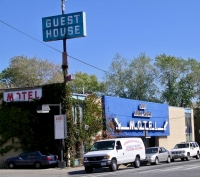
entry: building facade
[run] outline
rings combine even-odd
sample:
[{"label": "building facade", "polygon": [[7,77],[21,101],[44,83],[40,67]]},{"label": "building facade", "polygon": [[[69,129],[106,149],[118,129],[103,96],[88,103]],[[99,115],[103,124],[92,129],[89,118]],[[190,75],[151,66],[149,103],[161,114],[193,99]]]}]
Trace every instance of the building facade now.
[{"label": "building facade", "polygon": [[[103,96],[102,101],[103,109],[107,123],[111,121],[115,127],[112,133],[117,136],[122,137],[141,137],[143,140],[146,147],[158,146],[162,146],[169,150],[173,148],[176,143],[195,140],[194,119],[193,109],[187,108],[169,106],[168,104],[163,104],[151,102],[121,98],[117,97]],[[0,100],[0,106],[3,101],[7,102],[20,101],[30,101],[30,99],[40,99],[42,96],[42,87],[33,87],[35,88],[17,89],[12,89],[0,90],[0,93],[4,95]],[[7,158],[18,154],[22,151],[20,150],[16,152],[13,150],[8,153],[0,158],[0,168],[3,168],[3,161]],[[77,94],[73,94],[72,98],[84,100],[87,95]],[[73,111],[74,122],[76,122],[76,109],[73,108],[72,113]],[[6,143],[12,145],[13,138]],[[82,118],[83,108],[80,108],[81,119]],[[110,126],[106,128],[110,131]],[[84,153],[84,147],[83,150]]]},{"label": "building facade", "polygon": [[195,140],[194,133],[194,121],[193,110],[189,108],[174,107],[164,104],[150,102],[138,100],[134,100],[115,97],[104,96],[103,99],[104,109],[105,115],[107,122],[112,121],[114,122],[115,129],[112,133],[117,136],[124,137],[141,137],[144,142],[146,147],[158,146],[162,146],[170,150],[174,147],[176,143]]}]

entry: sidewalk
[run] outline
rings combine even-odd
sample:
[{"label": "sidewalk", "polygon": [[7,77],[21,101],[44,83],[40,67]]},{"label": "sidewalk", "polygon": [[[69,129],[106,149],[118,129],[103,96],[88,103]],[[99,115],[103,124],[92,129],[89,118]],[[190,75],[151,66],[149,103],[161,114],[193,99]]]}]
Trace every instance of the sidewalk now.
[{"label": "sidewalk", "polygon": [[72,171],[76,171],[85,170],[84,166],[74,166],[76,167],[71,167],[59,168],[55,167],[57,168],[52,168],[50,169],[61,170]]}]

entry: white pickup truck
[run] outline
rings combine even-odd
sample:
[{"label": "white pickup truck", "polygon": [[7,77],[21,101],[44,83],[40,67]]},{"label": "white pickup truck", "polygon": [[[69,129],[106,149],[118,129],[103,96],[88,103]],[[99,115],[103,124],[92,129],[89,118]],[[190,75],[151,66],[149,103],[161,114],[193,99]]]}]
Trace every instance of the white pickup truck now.
[{"label": "white pickup truck", "polygon": [[191,157],[198,159],[200,158],[199,151],[199,147],[198,143],[194,142],[183,142],[176,144],[174,148],[170,151],[172,156],[172,161],[175,161],[173,160],[180,158],[183,162],[186,158],[187,161],[189,161]]}]

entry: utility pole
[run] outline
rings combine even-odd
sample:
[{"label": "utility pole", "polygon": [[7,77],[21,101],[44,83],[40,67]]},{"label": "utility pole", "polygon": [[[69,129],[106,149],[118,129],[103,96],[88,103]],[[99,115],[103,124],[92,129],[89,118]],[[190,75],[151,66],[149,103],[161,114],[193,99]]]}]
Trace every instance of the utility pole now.
[{"label": "utility pole", "polygon": [[[68,67],[67,49],[66,48],[66,39],[63,39],[63,45],[62,60],[62,67],[64,80],[64,84],[67,84]],[[62,139],[60,140],[61,156],[61,161],[58,165],[59,168],[64,168],[66,167],[66,163],[63,159],[63,152],[65,145],[64,139]],[[65,13],[65,4],[64,4],[66,0],[61,0],[62,5],[61,3],[62,15],[66,14]],[[61,106],[60,108],[60,113],[61,111]]]},{"label": "utility pole", "polygon": [[[64,81],[65,84],[67,84],[68,67],[68,59],[67,50],[66,43],[66,39],[63,39],[63,46],[62,61],[62,66]],[[62,4],[61,6],[62,10],[62,15],[65,14],[65,4],[64,4],[66,0],[61,0]]]}]

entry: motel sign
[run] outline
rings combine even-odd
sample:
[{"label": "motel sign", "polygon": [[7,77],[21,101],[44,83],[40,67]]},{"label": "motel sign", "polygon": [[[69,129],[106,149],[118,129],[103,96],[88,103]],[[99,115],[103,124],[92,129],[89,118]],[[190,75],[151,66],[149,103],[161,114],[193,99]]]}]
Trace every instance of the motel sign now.
[{"label": "motel sign", "polygon": [[46,41],[51,41],[67,39],[82,37],[85,37],[86,35],[86,16],[85,12],[78,12],[74,13],[66,14],[55,16],[46,17],[42,18],[43,34],[43,41],[48,42]]},{"label": "motel sign", "polygon": [[3,97],[5,102],[12,102],[27,101],[32,101],[36,99],[40,99],[42,96],[42,88],[35,88],[37,89],[24,90],[10,91],[6,91],[3,93]]}]

